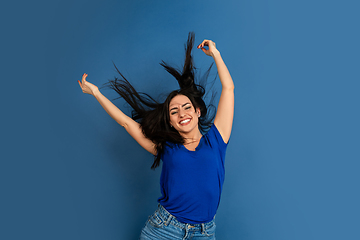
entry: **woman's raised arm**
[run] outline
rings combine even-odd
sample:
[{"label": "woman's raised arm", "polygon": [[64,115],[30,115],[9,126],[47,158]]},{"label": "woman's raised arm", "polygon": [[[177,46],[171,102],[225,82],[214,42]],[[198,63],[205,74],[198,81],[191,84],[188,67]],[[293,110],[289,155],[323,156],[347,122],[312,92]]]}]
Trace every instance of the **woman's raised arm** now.
[{"label": "woman's raised arm", "polygon": [[[215,125],[219,131],[225,143],[227,143],[230,137],[232,127],[234,111],[234,84],[230,74],[219,52],[216,48],[216,46],[214,42],[210,40],[204,40],[197,48],[202,49],[205,54],[214,58],[217,68],[219,77],[222,85],[222,89],[217,111],[214,122]],[[206,45],[208,49],[204,48]]]},{"label": "woman's raised arm", "polygon": [[78,81],[81,88],[84,93],[90,94],[94,96],[109,115],[118,123],[125,128],[128,133],[146,150],[152,154],[156,156],[156,150],[155,145],[152,141],[145,137],[142,131],[140,124],[135,121],[131,118],[126,115],[109,100],[99,91],[98,87],[91,83],[85,80],[88,75],[85,72],[82,77],[82,82]]}]

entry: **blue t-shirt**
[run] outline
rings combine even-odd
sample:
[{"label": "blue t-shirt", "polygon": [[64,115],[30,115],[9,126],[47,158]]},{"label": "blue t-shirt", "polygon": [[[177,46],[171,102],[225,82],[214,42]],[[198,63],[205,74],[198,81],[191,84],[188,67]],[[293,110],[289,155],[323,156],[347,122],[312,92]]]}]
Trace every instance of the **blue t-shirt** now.
[{"label": "blue t-shirt", "polygon": [[189,151],[184,145],[178,144],[168,143],[169,145],[164,148],[164,152],[161,156],[163,163],[160,183],[162,196],[157,201],[180,222],[193,224],[204,223],[211,221],[216,213],[220,200],[225,171],[224,166],[225,153],[227,145],[223,140],[216,126],[213,124],[210,129],[201,139],[195,151]]}]

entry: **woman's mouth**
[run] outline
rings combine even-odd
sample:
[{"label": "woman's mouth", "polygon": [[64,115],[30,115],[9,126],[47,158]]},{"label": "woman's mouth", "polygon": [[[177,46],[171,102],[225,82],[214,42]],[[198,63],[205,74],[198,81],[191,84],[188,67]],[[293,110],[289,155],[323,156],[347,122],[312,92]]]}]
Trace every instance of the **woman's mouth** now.
[{"label": "woman's mouth", "polygon": [[191,119],[187,118],[189,119],[185,119],[179,122],[179,124],[183,126],[184,125],[186,125],[190,123]]}]

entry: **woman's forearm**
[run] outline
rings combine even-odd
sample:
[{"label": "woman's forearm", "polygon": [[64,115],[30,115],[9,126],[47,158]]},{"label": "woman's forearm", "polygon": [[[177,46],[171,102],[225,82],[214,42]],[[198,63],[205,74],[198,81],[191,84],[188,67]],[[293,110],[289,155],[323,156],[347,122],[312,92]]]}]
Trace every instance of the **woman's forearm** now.
[{"label": "woman's forearm", "polygon": [[82,82],[78,81],[80,86],[84,93],[90,94],[94,96],[109,115],[118,123],[125,128],[126,131],[145,149],[154,155],[157,153],[156,146],[150,139],[146,138],[139,123],[135,121],[131,118],[126,115],[101,93],[98,88],[94,85],[86,81],[87,74],[85,72],[83,75]]},{"label": "woman's forearm", "polygon": [[126,127],[127,123],[130,119],[130,122],[132,119],[125,114],[109,100],[97,89],[98,90],[94,91],[93,95],[105,110],[115,121],[121,125],[121,126]]},{"label": "woman's forearm", "polygon": [[125,128],[125,129],[143,148],[151,153],[151,154],[156,155],[156,150],[155,145],[152,141],[145,137],[142,131],[140,124],[135,121],[131,118],[126,115],[109,100],[108,100],[98,89],[93,92],[93,95],[109,115],[118,123]]},{"label": "woman's forearm", "polygon": [[219,51],[217,50],[213,52],[212,57],[214,58],[216,66],[217,66],[218,73],[222,86],[223,89],[234,89],[234,84],[230,74],[223,60]]}]

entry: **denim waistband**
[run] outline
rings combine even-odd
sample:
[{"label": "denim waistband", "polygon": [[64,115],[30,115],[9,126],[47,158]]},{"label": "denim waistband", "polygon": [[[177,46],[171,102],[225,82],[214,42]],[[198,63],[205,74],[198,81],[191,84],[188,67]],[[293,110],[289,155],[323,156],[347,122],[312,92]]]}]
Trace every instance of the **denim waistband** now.
[{"label": "denim waistband", "polygon": [[165,225],[171,224],[181,228],[187,229],[191,229],[196,230],[203,231],[208,228],[212,227],[215,221],[215,215],[212,221],[205,223],[196,224],[182,223],[177,220],[176,217],[171,214],[160,204],[158,204],[158,207],[157,212],[162,216],[165,221]]}]

